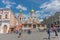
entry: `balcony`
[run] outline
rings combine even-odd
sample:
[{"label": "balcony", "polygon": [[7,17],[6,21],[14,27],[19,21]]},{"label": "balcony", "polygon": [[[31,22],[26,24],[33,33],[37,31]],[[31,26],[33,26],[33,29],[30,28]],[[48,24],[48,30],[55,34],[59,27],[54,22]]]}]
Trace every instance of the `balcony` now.
[{"label": "balcony", "polygon": [[10,20],[10,18],[4,18],[1,20]]},{"label": "balcony", "polygon": [[2,22],[10,22],[10,19],[2,19]]}]

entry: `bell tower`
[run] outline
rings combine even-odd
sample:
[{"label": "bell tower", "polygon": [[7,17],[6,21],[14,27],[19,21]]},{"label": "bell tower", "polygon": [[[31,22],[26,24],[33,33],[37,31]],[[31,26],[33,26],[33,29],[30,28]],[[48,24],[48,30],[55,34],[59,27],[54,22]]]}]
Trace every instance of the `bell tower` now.
[{"label": "bell tower", "polygon": [[33,17],[34,15],[34,10],[32,9],[30,13],[30,16]]},{"label": "bell tower", "polygon": [[19,18],[19,22],[22,22],[23,17],[22,13],[22,9],[20,8]]}]

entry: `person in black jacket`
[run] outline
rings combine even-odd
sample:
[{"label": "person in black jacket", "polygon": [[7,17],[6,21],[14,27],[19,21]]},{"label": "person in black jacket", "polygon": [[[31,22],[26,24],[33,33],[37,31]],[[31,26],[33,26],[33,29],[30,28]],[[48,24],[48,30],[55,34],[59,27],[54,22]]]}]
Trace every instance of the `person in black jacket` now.
[{"label": "person in black jacket", "polygon": [[27,33],[30,34],[31,34],[31,30],[29,29]]}]

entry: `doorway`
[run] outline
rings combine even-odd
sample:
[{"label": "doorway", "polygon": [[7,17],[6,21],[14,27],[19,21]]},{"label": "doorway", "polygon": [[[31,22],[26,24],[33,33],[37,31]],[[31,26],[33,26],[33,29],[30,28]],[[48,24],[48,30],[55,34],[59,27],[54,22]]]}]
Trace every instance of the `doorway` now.
[{"label": "doorway", "polygon": [[4,25],[4,31],[3,29],[4,33],[6,33],[7,29],[7,25]]},{"label": "doorway", "polygon": [[36,28],[36,25],[34,23],[33,28]]}]

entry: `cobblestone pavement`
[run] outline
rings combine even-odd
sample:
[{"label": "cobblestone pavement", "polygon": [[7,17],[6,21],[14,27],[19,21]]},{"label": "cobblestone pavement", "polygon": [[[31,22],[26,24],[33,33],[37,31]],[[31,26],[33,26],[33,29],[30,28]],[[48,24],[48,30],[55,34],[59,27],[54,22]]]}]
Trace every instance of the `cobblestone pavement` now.
[{"label": "cobblestone pavement", "polygon": [[[33,32],[32,34],[22,33],[22,34],[21,38],[18,38],[18,34],[13,33],[9,34],[0,34],[0,40],[49,40],[47,38],[48,36],[46,32]],[[51,33],[51,40],[60,40],[60,33],[57,34],[59,34],[58,38],[54,36],[54,33]]]}]

